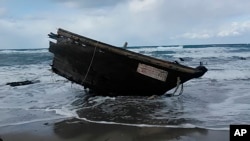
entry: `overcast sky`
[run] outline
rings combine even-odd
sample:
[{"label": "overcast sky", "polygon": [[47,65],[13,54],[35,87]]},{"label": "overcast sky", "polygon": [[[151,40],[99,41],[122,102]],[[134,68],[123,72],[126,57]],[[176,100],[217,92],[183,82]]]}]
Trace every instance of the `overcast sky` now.
[{"label": "overcast sky", "polygon": [[0,0],[0,49],[21,48],[48,48],[48,39],[47,34],[50,32],[56,32],[57,28],[61,28],[114,45],[122,46],[126,40],[129,46],[138,45],[169,45],[227,43],[250,43],[250,0]]}]

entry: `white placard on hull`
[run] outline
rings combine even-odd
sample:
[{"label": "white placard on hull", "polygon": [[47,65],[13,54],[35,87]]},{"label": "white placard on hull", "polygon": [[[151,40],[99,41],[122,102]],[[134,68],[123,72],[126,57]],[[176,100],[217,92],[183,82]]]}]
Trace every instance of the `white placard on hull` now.
[{"label": "white placard on hull", "polygon": [[153,67],[145,64],[139,63],[137,68],[137,72],[146,76],[162,81],[166,81],[168,73],[167,71]]}]

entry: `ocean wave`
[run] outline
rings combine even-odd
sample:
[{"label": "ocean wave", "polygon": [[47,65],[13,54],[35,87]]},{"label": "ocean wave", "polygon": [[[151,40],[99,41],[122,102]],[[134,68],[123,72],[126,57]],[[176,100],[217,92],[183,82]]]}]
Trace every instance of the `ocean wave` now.
[{"label": "ocean wave", "polygon": [[161,52],[166,51],[168,54],[168,51],[174,52],[175,51],[183,49],[183,46],[170,46],[166,47],[162,46],[157,46],[159,47],[144,47],[132,48],[128,48],[128,50],[139,53],[144,53],[157,52]]},{"label": "ocean wave", "polygon": [[249,70],[233,70],[227,69],[229,70],[213,70],[213,71],[211,70],[206,73],[202,78],[204,79],[221,80],[248,80],[250,79]]},{"label": "ocean wave", "polygon": [[53,118],[44,118],[31,120],[23,121],[19,122],[11,123],[0,124],[0,127],[4,127],[11,126],[21,125],[31,123],[39,122],[45,121],[47,121],[45,122],[55,120],[65,119],[65,117],[55,117]]},{"label": "ocean wave", "polygon": [[49,52],[48,49],[7,49],[5,50],[0,50],[0,54],[18,54],[16,53],[20,54],[24,54],[39,53],[45,53]]},{"label": "ocean wave", "polygon": [[218,127],[220,128],[212,127],[199,126],[192,124],[190,124],[186,123],[188,124],[174,125],[161,125],[145,124],[140,124],[124,123],[118,122],[102,121],[98,121],[90,120],[86,118],[82,118],[76,117],[77,119],[85,121],[92,123],[104,124],[113,125],[122,125],[126,126],[141,127],[149,127],[166,128],[179,128],[192,129],[196,128],[199,129],[216,130],[223,130],[228,131],[229,129],[229,127]]},{"label": "ocean wave", "polygon": [[[118,97],[91,97],[84,101],[86,96],[82,87],[77,85],[72,88],[72,84],[64,78],[50,72],[50,68],[49,64],[51,60],[50,56],[46,56],[48,49],[24,50],[0,50],[0,56],[7,59],[1,62],[6,62],[5,66],[1,66],[0,73],[1,82],[0,83],[0,99],[1,97],[0,107],[5,108],[0,110],[2,115],[7,115],[3,111],[11,111],[7,118],[16,118],[15,124],[19,124],[42,120],[48,117],[49,115],[67,118],[76,118],[90,122],[106,124],[117,124],[130,126],[147,127],[162,127],[185,128],[199,128],[213,130],[228,130],[227,125],[233,120],[249,122],[245,116],[238,116],[237,111],[241,111],[247,113],[249,110],[249,104],[241,105],[237,107],[237,103],[243,102],[245,98],[239,99],[239,97],[225,103],[218,100],[218,95],[222,95],[222,101],[229,95],[233,97],[244,94],[248,94],[248,86],[250,78],[249,72],[250,64],[248,60],[250,59],[250,54],[248,49],[240,50],[236,48],[220,47],[194,48],[183,48],[183,46],[177,46],[169,47],[159,46],[157,47],[148,47],[128,48],[129,50],[143,54],[155,56],[169,60],[166,56],[171,54],[171,59],[183,58],[184,62],[179,62],[190,66],[194,66],[198,65],[200,60],[204,61],[204,65],[210,70],[200,79],[195,79],[187,83],[186,92],[184,89],[184,100],[180,97],[176,97],[176,102],[171,98],[161,98],[154,100],[133,97],[129,99]],[[38,84],[13,88],[5,85],[7,82],[27,80],[31,79],[40,80]],[[22,121],[22,117],[14,112],[19,106],[30,113],[36,111],[42,114],[26,121]],[[81,118],[76,111],[83,108],[90,109],[83,111]],[[96,118],[89,114],[96,111]],[[34,57],[38,55],[34,53],[42,53],[41,57]],[[185,99],[185,95],[188,98],[191,94],[193,97],[189,99]],[[210,105],[207,103],[219,103],[216,105]],[[168,119],[172,120],[177,122],[168,122]],[[12,122],[13,120],[6,119],[6,121]],[[19,112],[23,115],[23,109]],[[41,118],[45,113],[49,114]],[[228,121],[220,118],[225,117]],[[32,62],[30,59],[38,60]],[[210,112],[202,113],[206,110]],[[120,119],[120,117],[125,118],[130,119]],[[17,59],[8,59],[12,57]],[[137,123],[133,122],[135,118]],[[176,125],[167,125],[169,124],[178,124]],[[234,112],[229,115],[232,110]],[[2,116],[0,120],[5,118]]]},{"label": "ocean wave", "polygon": [[217,47],[197,48],[184,48],[183,46],[165,47],[160,46],[156,47],[149,47],[143,48],[145,47],[138,48],[133,48],[128,50],[139,53],[150,56],[155,56],[156,54],[158,58],[159,57],[166,55],[171,55],[172,57],[179,58],[188,57],[196,59],[199,58],[214,58],[212,57],[221,58],[226,58],[235,57],[235,59],[243,59],[250,58],[250,49],[244,49],[244,51],[241,50],[236,48],[221,47]]}]

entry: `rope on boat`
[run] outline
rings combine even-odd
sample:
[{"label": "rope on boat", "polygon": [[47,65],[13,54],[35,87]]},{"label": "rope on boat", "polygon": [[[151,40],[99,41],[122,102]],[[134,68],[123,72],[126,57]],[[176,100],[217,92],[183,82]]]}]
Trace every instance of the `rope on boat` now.
[{"label": "rope on boat", "polygon": [[[184,86],[183,87],[183,83],[181,84],[181,82],[180,77],[177,77],[177,82],[176,87],[173,93],[169,93],[165,94],[165,96],[170,97],[177,96],[175,97],[182,95]],[[148,98],[150,100],[155,98],[156,96],[157,98],[157,95],[153,95]],[[177,95],[176,93],[179,88],[180,84],[181,86],[181,89],[180,91]]]},{"label": "rope on boat", "polygon": [[[170,97],[174,96],[178,96],[182,95],[183,91],[183,83],[181,84],[181,82],[180,77],[177,77],[177,84],[176,88],[173,93],[169,94],[165,94]],[[176,93],[179,88],[180,84],[181,86],[181,89],[180,91],[177,95]]]},{"label": "rope on boat", "polygon": [[87,77],[91,67],[96,53],[96,49],[99,42],[96,42],[96,46],[95,46],[93,54],[89,65],[87,71],[83,80],[82,79],[82,83],[85,82],[85,81]]}]

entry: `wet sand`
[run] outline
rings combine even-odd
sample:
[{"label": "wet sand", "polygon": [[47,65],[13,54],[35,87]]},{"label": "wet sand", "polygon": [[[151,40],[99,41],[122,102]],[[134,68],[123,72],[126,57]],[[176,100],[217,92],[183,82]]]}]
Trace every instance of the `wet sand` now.
[{"label": "wet sand", "polygon": [[0,127],[0,138],[4,141],[68,141],[163,141],[161,140],[168,141],[229,141],[229,131],[219,131],[211,130],[196,128],[177,128],[155,127],[139,127],[123,125],[107,124],[97,123],[93,123],[76,119],[57,120],[27,123],[23,124]]}]

